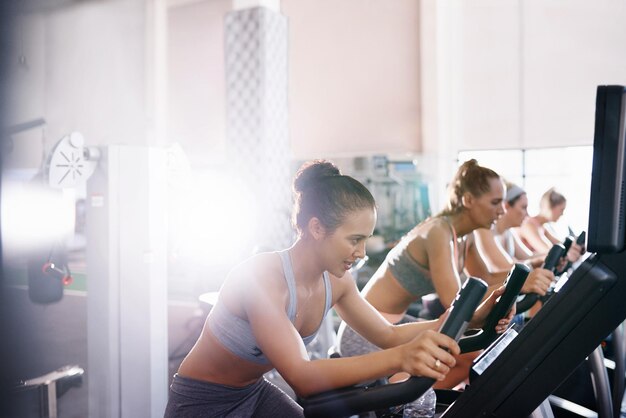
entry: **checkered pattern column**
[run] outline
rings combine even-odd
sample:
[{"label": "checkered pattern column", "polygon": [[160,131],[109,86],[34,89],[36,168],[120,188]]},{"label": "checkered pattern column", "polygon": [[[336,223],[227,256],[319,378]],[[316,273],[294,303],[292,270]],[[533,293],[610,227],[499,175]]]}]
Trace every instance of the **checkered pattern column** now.
[{"label": "checkered pattern column", "polygon": [[287,77],[287,20],[282,14],[260,7],[230,12],[225,18],[225,32],[227,119],[227,137],[233,165],[249,187],[245,192],[254,194],[256,205],[250,212],[256,216],[256,244],[265,248],[276,249],[289,245],[294,237],[289,221],[291,207],[289,147],[288,138]]}]

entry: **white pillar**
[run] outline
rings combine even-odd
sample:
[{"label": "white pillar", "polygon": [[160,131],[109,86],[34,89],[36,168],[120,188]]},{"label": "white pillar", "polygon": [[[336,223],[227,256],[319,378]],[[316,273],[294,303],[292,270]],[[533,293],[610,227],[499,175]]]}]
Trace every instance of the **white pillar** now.
[{"label": "white pillar", "polygon": [[164,150],[139,146],[113,146],[104,147],[98,167],[88,182],[87,197],[87,255],[88,353],[89,417],[102,417],[147,418],[162,416],[167,402],[168,367],[167,338],[167,195],[166,160]]},{"label": "white pillar", "polygon": [[287,40],[288,36],[287,19],[282,14],[264,7],[254,7],[230,12],[225,19],[225,56],[227,111],[227,144],[236,175],[240,176],[249,189],[240,191],[254,197],[255,207],[251,209],[251,216],[256,216],[255,244],[270,249],[284,248],[292,242],[292,233],[289,222],[291,205],[290,186],[290,150],[288,132],[288,98],[287,93],[288,79]]},{"label": "white pillar", "polygon": [[167,71],[168,67],[167,60],[167,9],[168,5],[166,0],[146,0],[145,7],[146,22],[145,33],[145,94],[146,112],[148,119],[146,134],[146,144],[163,146],[168,144],[168,120]]},{"label": "white pillar", "polygon": [[457,143],[463,133],[460,123],[462,107],[460,103],[463,77],[462,68],[462,46],[460,37],[462,20],[461,16],[463,3],[456,0],[426,0],[421,2],[420,24],[421,33],[422,115],[422,137],[423,167],[420,171],[424,174],[431,187],[430,194],[433,215],[441,210],[446,199],[446,186],[451,179],[456,168]]}]

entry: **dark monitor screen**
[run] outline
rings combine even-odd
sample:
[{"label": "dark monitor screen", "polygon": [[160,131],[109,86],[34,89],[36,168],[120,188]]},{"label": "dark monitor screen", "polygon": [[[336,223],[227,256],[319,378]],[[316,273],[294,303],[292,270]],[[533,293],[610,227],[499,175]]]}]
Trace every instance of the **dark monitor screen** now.
[{"label": "dark monitor screen", "polygon": [[588,248],[591,252],[602,253],[613,253],[622,251],[625,247],[626,183],[626,159],[624,149],[626,145],[626,89],[622,86],[599,86],[597,89],[593,154],[593,162],[588,233]]}]

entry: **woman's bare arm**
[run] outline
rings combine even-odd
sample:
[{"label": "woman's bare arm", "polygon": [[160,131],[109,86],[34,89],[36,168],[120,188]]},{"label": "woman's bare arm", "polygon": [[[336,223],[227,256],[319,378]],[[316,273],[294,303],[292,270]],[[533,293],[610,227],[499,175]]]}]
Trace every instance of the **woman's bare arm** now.
[{"label": "woman's bare arm", "polygon": [[490,270],[482,257],[474,240],[473,240],[471,236],[467,243],[468,247],[466,260],[465,269],[469,275],[482,279],[488,283],[489,287],[488,294],[492,292],[497,288],[502,285],[508,274],[511,266],[505,269],[493,271]]},{"label": "woman's bare arm", "polygon": [[381,348],[390,348],[410,341],[419,333],[426,330],[434,330],[438,329],[440,325],[440,321],[425,321],[417,322],[400,326],[396,326],[390,323],[366,300],[360,295],[356,286],[353,280],[344,280],[345,277],[341,279],[339,286],[334,287],[341,287],[342,295],[334,307],[334,308],[339,315],[349,326],[366,339]]},{"label": "woman's bare arm", "polygon": [[[503,283],[511,269],[500,271],[490,272],[482,259],[481,255],[475,245],[470,245],[466,265],[466,269],[470,275],[481,278],[487,282],[490,286],[489,290],[493,291]],[[531,270],[522,288],[521,293],[537,293],[544,296],[554,278],[554,274],[548,270],[537,268]]]},{"label": "woman's bare arm", "polygon": [[[306,396],[323,391],[346,386],[404,371],[410,374],[442,379],[449,368],[456,363],[450,352],[458,354],[458,346],[451,338],[432,330],[427,330],[405,343],[390,349],[355,357],[311,361],[300,336],[287,317],[283,306],[277,306],[276,300],[280,300],[279,290],[260,286],[258,281],[250,281],[244,301],[245,311],[260,349],[299,396]],[[367,310],[357,313],[358,308],[343,306],[355,302],[351,297],[342,302],[343,312],[351,312],[350,318],[361,313],[371,319],[378,317]],[[368,335],[390,326],[384,319],[380,318],[364,331]],[[435,360],[439,358],[443,365],[436,370],[432,366]]]},{"label": "woman's bare arm", "polygon": [[481,228],[474,231],[474,234],[476,246],[480,254],[490,271],[498,271],[507,270],[511,268],[515,261],[510,256],[502,247],[494,235],[493,231],[483,228]]},{"label": "woman's bare arm", "polygon": [[[428,259],[428,266],[433,282],[434,287],[442,305],[446,308],[450,306],[460,288],[461,284],[457,266],[458,261],[455,256],[454,245],[451,233],[448,226],[441,223],[432,226],[428,232],[425,240],[421,242],[425,247],[426,254]],[[409,249],[415,254],[419,252],[418,248],[411,248],[411,244],[415,247],[417,243],[409,244]]]},{"label": "woman's bare arm", "polygon": [[540,233],[539,228],[534,221],[528,219],[524,221],[518,231],[520,235],[520,237],[527,241],[536,253],[547,253],[552,246],[552,244],[544,235]]},{"label": "woman's bare arm", "polygon": [[[513,239],[515,250],[515,258],[522,261],[532,259],[536,256],[541,257],[541,254],[534,254],[524,243],[520,238],[518,234],[517,228],[511,228],[511,232]],[[536,264],[532,266],[537,267]]]}]

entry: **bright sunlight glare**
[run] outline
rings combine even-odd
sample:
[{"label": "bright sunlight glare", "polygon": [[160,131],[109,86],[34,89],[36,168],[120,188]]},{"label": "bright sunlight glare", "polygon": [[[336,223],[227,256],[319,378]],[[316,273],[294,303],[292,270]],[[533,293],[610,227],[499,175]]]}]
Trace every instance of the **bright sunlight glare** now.
[{"label": "bright sunlight glare", "polygon": [[214,173],[204,173],[195,177],[194,184],[185,199],[185,208],[178,213],[178,219],[174,222],[180,229],[178,236],[179,247],[178,251],[181,256],[197,263],[217,265],[230,262],[241,254],[242,250],[253,245],[252,241],[255,227],[254,208],[250,192],[243,182],[226,175]]},{"label": "bright sunlight glare", "polygon": [[75,216],[75,198],[73,189],[62,190],[52,189],[43,185],[37,185],[11,181],[5,181],[2,186],[1,215],[1,221],[3,250],[6,256],[15,255],[37,249],[65,239],[73,232]]}]

